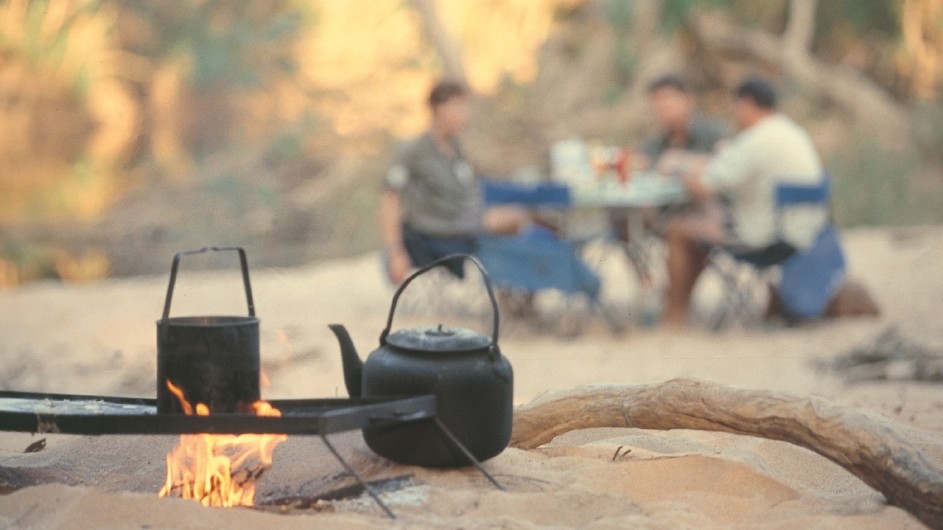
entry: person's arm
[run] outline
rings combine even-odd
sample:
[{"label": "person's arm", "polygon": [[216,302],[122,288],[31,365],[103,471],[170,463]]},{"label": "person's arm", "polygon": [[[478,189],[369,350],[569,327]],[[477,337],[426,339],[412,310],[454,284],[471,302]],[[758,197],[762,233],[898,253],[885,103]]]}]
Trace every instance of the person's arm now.
[{"label": "person's arm", "polygon": [[711,159],[710,154],[688,152],[678,149],[672,149],[665,152],[660,159],[657,169],[658,173],[664,175],[673,175],[679,177],[690,195],[694,200],[699,202],[710,198],[710,191],[705,184],[702,177]]},{"label": "person's arm", "polygon": [[404,280],[412,268],[411,259],[403,244],[402,222],[399,191],[385,189],[380,197],[379,212],[379,222],[382,241],[388,256],[391,279],[398,284]]},{"label": "person's arm", "polygon": [[703,175],[709,163],[709,157],[704,157],[691,164],[687,171],[682,174],[682,179],[684,184],[692,198],[698,202],[702,202],[710,198],[711,194],[710,190],[704,182]]},{"label": "person's arm", "polygon": [[755,163],[753,153],[756,149],[751,137],[740,137],[730,141],[720,142],[717,147],[718,151],[713,157],[706,157],[691,166],[683,175],[684,183],[692,197],[696,200],[704,200],[715,194],[731,190],[741,185],[751,173]]}]

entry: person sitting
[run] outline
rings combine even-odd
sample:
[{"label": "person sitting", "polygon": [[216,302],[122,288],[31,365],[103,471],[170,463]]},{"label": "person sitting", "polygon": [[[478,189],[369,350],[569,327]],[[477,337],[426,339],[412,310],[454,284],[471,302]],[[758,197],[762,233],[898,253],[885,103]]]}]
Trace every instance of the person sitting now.
[{"label": "person sitting", "polygon": [[648,166],[657,169],[663,155],[667,153],[687,153],[712,154],[719,142],[728,136],[728,130],[725,124],[718,120],[709,119],[696,111],[696,100],[692,89],[684,78],[676,74],[669,74],[656,79],[648,85],[648,99],[658,131],[647,139],[642,148]]},{"label": "person sitting", "polygon": [[[477,235],[481,229],[497,233],[516,233],[523,222],[523,213],[508,208],[491,211],[483,217],[478,181],[459,141],[459,135],[468,120],[468,93],[462,84],[446,80],[437,83],[429,93],[428,104],[431,114],[431,124],[426,132],[400,149],[385,175],[379,208],[379,223],[389,276],[394,283],[401,283],[414,267],[421,267],[449,254],[458,253],[474,254],[477,244]],[[463,261],[457,260],[444,265],[457,277],[463,278]]]},{"label": "person sitting", "polygon": [[[648,101],[657,130],[645,140],[640,150],[637,166],[664,174],[676,171],[685,160],[698,160],[700,156],[714,153],[716,148],[729,134],[728,127],[722,121],[708,118],[696,110],[696,99],[693,89],[681,75],[671,73],[654,79],[647,87]],[[618,239],[624,242],[628,242],[628,211],[616,209],[609,213],[610,225]],[[646,225],[653,224],[656,212],[645,212]]]},{"label": "person sitting", "polygon": [[[668,258],[668,288],[662,320],[666,326],[679,326],[686,323],[693,289],[705,263],[711,245],[738,246],[746,250],[760,250],[772,248],[799,250],[809,247],[828,222],[828,213],[826,208],[805,208],[791,213],[778,224],[774,203],[774,188],[778,183],[813,185],[821,183],[824,168],[810,137],[800,126],[776,110],[776,92],[769,82],[759,78],[748,78],[737,87],[734,94],[733,114],[740,131],[716,156],[702,158],[694,163],[687,159],[679,170],[690,195],[702,204],[702,208],[688,215],[674,218],[668,224],[665,234]],[[728,202],[725,206],[714,198],[724,196]]]}]

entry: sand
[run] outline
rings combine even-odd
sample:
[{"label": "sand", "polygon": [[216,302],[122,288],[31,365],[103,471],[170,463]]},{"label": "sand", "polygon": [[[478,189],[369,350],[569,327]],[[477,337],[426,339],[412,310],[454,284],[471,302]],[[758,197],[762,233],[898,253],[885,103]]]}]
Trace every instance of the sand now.
[{"label": "sand", "polygon": [[[732,435],[679,430],[595,429],[571,432],[534,451],[510,449],[485,464],[509,489],[500,493],[474,469],[441,471],[396,465],[370,453],[356,432],[333,435],[341,450],[369,480],[410,476],[407,486],[385,495],[399,518],[391,523],[367,498],[323,503],[316,509],[208,509],[191,502],[156,497],[164,475],[163,456],[173,445],[175,437],[115,436],[48,436],[44,452],[21,453],[38,436],[0,432],[0,484],[27,486],[0,497],[0,528],[254,528],[259,527],[422,528],[920,528],[921,524],[841,468],[811,452],[785,443]],[[654,383],[681,376],[737,386],[823,396],[845,405],[882,414],[902,424],[906,435],[942,468],[943,396],[939,386],[898,381],[849,386],[812,365],[872,340],[891,325],[906,336],[933,346],[943,344],[943,267],[943,227],[853,230],[843,234],[852,274],[869,288],[883,310],[881,317],[845,319],[796,328],[730,329],[715,334],[699,328],[680,332],[634,328],[614,336],[598,317],[588,317],[582,335],[571,337],[511,320],[502,331],[501,346],[515,368],[515,402],[524,403],[545,391],[582,385]],[[166,276],[114,280],[86,285],[35,284],[0,292],[0,388],[9,390],[154,396],[155,324],[163,308]],[[262,392],[267,399],[346,396],[337,347],[326,324],[344,322],[364,355],[374,348],[388,312],[392,288],[385,283],[374,254],[317,263],[302,268],[252,270],[253,290],[261,323],[263,368],[273,384]],[[275,452],[275,462],[258,487],[261,502],[291,496],[314,496],[352,483],[317,438],[292,437]],[[393,327],[442,322],[488,332],[482,293],[475,286],[423,286],[412,289]],[[238,314],[245,309],[239,278],[230,272],[194,272],[182,270],[171,314]],[[620,255],[600,253],[608,298],[619,315],[631,311],[632,289]],[[700,307],[709,308],[717,299],[709,282],[697,293]]]}]

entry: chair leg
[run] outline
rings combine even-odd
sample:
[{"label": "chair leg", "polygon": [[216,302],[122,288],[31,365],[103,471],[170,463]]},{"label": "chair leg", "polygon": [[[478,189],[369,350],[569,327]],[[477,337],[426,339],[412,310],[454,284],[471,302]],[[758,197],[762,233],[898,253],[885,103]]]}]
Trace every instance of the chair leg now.
[{"label": "chair leg", "polygon": [[[746,327],[753,327],[759,321],[755,304],[750,287],[750,281],[745,281],[742,277],[744,273],[744,268],[735,263],[728,267],[718,261],[716,255],[708,258],[708,266],[718,274],[722,282],[722,300],[719,305],[718,313],[709,326],[711,330],[717,331],[728,325],[739,322]],[[756,275],[752,269],[749,272],[752,281]]]},{"label": "chair leg", "polygon": [[462,279],[456,277],[443,268],[437,267],[411,285],[399,302],[398,310],[403,314],[427,317],[439,314],[461,317],[476,317],[480,314],[490,314],[490,306],[486,302],[487,298],[483,286],[472,277],[467,276]]},{"label": "chair leg", "polygon": [[[592,247],[592,254],[588,253],[589,246],[587,245],[580,249],[580,256],[601,279],[601,291],[594,297],[590,296],[589,310],[593,316],[598,314],[604,321],[609,330],[615,335],[621,335],[628,327],[628,315],[620,314],[619,304],[610,300],[607,304],[604,300],[607,287],[625,283],[625,278],[612,278],[606,268],[611,266],[612,260],[617,261],[620,274],[626,265],[622,260],[628,260],[634,272],[634,277],[630,271],[630,276],[638,282],[642,275],[642,271],[648,270],[646,265],[647,261],[640,253],[641,249],[634,245],[631,251],[624,242],[608,238],[600,241],[598,246]],[[620,295],[619,300],[625,299]]]},{"label": "chair leg", "polygon": [[722,284],[722,297],[714,316],[708,327],[713,331],[719,331],[729,324],[735,319],[737,310],[736,305],[738,301],[735,293],[738,287],[738,283],[733,275],[730,271],[726,270],[713,259],[709,259],[708,263],[711,269],[714,270],[721,280]]},{"label": "chair leg", "polygon": [[626,331],[626,326],[624,322],[620,321],[617,317],[602,301],[598,299],[591,301],[590,308],[591,312],[599,314],[605,322],[611,333],[616,336],[621,335]]},{"label": "chair leg", "polygon": [[750,282],[738,283],[738,287],[735,291],[735,295],[737,299],[736,306],[740,322],[746,327],[754,327],[758,322],[758,308],[756,307]]},{"label": "chair leg", "polygon": [[561,316],[557,320],[556,325],[549,323],[559,336],[566,338],[574,338],[581,335],[584,332],[586,323],[586,314],[576,306],[575,296],[571,294],[565,294],[563,309]]},{"label": "chair leg", "polygon": [[[608,327],[615,335],[624,331],[624,327],[608,308],[598,300],[589,299],[585,293],[571,293],[547,289],[536,293],[529,293],[525,291],[505,291],[499,298],[499,304],[502,309],[502,333],[506,334],[513,333],[523,327],[534,333],[544,333],[563,338],[572,338],[581,335],[585,330],[589,318],[598,315],[602,317]],[[519,303],[526,298],[528,302],[526,312],[512,311],[512,307],[520,308]]]}]

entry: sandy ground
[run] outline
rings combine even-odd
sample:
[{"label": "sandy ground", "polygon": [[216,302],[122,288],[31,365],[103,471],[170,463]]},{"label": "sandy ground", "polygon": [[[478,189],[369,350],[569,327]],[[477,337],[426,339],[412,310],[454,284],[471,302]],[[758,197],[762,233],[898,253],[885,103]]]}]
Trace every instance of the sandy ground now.
[{"label": "sandy ground", "polygon": [[[486,465],[510,489],[498,492],[475,470],[435,471],[396,465],[372,455],[355,432],[335,435],[343,453],[371,480],[410,475],[409,486],[389,494],[388,501],[399,516],[393,528],[703,528],[708,527],[907,528],[921,525],[844,470],[813,453],[781,442],[704,432],[600,429],[573,432],[536,451],[509,449]],[[905,336],[934,347],[943,344],[943,227],[900,230],[856,230],[843,234],[852,274],[869,288],[884,311],[880,317],[848,319],[795,328],[731,329],[715,334],[699,328],[680,333],[632,327],[622,335],[612,334],[598,317],[589,316],[579,337],[562,336],[554,322],[542,329],[510,319],[499,342],[515,369],[515,401],[523,404],[544,391],[584,385],[654,383],[679,376],[738,386],[820,396],[889,417],[942,468],[943,450],[933,438],[943,433],[943,393],[938,386],[903,381],[847,386],[835,375],[814,369],[813,361],[830,359],[894,326]],[[0,528],[252,528],[261,526],[367,528],[390,524],[375,506],[363,499],[340,501],[323,510],[208,510],[192,502],[156,498],[164,476],[163,455],[174,445],[174,437],[111,436],[101,437],[47,436],[47,448],[39,453],[21,453],[38,436],[0,432],[0,484],[31,485],[0,497]],[[155,322],[162,312],[167,277],[146,277],[83,285],[36,284],[0,293],[0,389],[92,394],[154,396],[156,351]],[[325,325],[344,322],[364,355],[376,347],[393,291],[383,280],[375,254],[287,270],[252,270],[253,289],[262,332],[261,357],[272,386],[262,391],[266,399],[346,396],[337,345]],[[275,463],[260,485],[259,500],[316,495],[351,482],[317,439],[293,437],[275,452]],[[436,285],[431,281],[410,291],[394,327],[443,322],[488,332],[481,291],[474,286]],[[171,314],[239,314],[245,307],[238,277],[231,273],[181,272]],[[608,299],[621,319],[632,313],[633,287],[620,254],[599,253]],[[717,296],[708,282],[698,293],[699,305],[710,308]],[[632,451],[613,459],[617,446]]]}]

